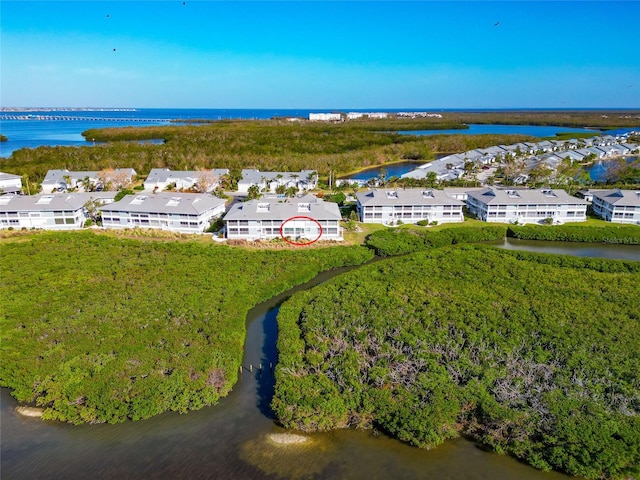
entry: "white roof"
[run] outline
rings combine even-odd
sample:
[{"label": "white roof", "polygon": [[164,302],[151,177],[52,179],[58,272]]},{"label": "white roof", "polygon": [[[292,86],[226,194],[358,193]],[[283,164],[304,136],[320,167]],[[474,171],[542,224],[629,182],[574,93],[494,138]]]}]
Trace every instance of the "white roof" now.
[{"label": "white roof", "polygon": [[[77,181],[87,178],[93,179],[97,178],[99,171],[71,171],[63,169],[64,170],[49,170],[46,175],[42,183],[45,184],[49,184],[64,181],[64,177],[69,177]],[[115,173],[126,172],[130,177],[136,175],[135,169],[130,168],[118,168],[113,170]]]},{"label": "white roof", "polygon": [[525,204],[538,205],[542,204],[555,205],[559,204],[582,205],[588,205],[587,201],[568,195],[566,191],[559,189],[498,189],[489,187],[478,191],[469,191],[468,196],[473,198],[484,204],[511,205],[521,205]]},{"label": "white roof", "polygon": [[284,183],[293,179],[293,175],[297,175],[297,181],[304,182],[311,178],[315,178],[316,170],[302,170],[299,172],[282,172],[260,171],[256,169],[242,169],[242,181],[246,183],[260,184],[263,180],[268,181],[272,181],[277,180],[279,176]]},{"label": "white roof", "polygon": [[197,171],[175,171],[165,168],[153,168],[150,172],[145,181],[146,182],[156,182],[165,183],[177,179],[191,179],[195,181],[203,174],[210,173],[218,177],[229,173],[229,169],[216,169]]},{"label": "white roof", "polygon": [[615,189],[611,190],[598,190],[592,192],[594,198],[596,197],[610,204],[618,206],[640,206],[640,190],[626,190]]},{"label": "white roof", "polygon": [[379,189],[355,193],[359,203],[364,206],[405,205],[453,205],[464,206],[463,202],[450,197],[442,190],[424,188],[422,189]]},{"label": "white roof", "polygon": [[8,173],[0,172],[0,181],[16,180],[16,179],[21,181],[21,176],[19,175],[12,174]]},{"label": "white roof", "polygon": [[317,220],[341,220],[342,217],[338,205],[332,202],[327,202],[312,195],[308,194],[300,197],[296,197],[288,199],[268,198],[247,201],[234,204],[224,218],[225,221],[232,220],[276,220],[283,221],[295,216],[305,216],[313,218]]},{"label": "white roof", "polygon": [[225,204],[225,200],[207,194],[163,192],[162,193],[150,194],[127,195],[119,201],[113,203],[101,208],[102,211],[132,212],[149,213],[172,213],[193,215],[197,215]]},{"label": "white roof", "polygon": [[112,200],[118,192],[92,192],[90,193],[71,193],[49,194],[34,195],[30,196],[26,195],[4,195],[0,197],[0,212],[29,211],[75,211],[82,208],[89,201],[94,200],[99,202]]}]

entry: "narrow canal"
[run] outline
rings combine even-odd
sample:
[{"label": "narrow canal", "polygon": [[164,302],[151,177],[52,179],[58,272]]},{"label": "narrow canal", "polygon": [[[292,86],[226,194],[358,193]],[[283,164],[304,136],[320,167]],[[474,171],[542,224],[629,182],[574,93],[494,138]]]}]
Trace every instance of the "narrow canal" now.
[{"label": "narrow canal", "polygon": [[[452,440],[431,451],[414,448],[380,434],[364,431],[347,430],[311,435],[307,443],[299,445],[277,445],[268,438],[270,434],[286,432],[274,423],[269,407],[273,391],[273,376],[268,365],[277,361],[275,345],[277,330],[276,318],[280,304],[295,292],[316,286],[356,266],[323,273],[310,282],[295,288],[255,307],[249,312],[243,374],[231,393],[217,405],[183,415],[167,413],[148,420],[112,425],[87,425],[77,426],[22,417],[14,413],[16,403],[5,387],[1,392],[2,479],[112,479],[133,478],[156,479],[379,479],[519,479],[554,480],[568,477],[561,474],[540,472],[511,458],[487,452],[465,439]],[[616,246],[597,245],[590,250],[588,256],[611,258],[612,252],[621,250]],[[640,247],[631,247],[624,258],[640,261]],[[253,372],[248,371],[248,365],[254,365]],[[262,373],[255,367],[262,363]]]}]

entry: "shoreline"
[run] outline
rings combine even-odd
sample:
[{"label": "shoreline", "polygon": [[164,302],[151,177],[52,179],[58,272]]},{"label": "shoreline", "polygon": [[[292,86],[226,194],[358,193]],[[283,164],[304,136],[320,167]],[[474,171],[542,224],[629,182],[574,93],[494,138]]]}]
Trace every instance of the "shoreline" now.
[{"label": "shoreline", "polygon": [[44,412],[44,409],[39,407],[23,406],[15,406],[15,412],[20,415],[24,417],[41,418]]}]

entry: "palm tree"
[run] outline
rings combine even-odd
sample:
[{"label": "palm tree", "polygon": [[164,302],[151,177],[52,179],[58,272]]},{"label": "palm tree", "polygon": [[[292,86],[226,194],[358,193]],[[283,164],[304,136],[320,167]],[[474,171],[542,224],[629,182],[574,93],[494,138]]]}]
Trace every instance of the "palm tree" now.
[{"label": "palm tree", "polygon": [[290,175],[294,182],[296,187],[297,188],[299,189],[298,185],[298,181],[296,180],[300,177],[299,176],[298,174],[292,174]]},{"label": "palm tree", "polygon": [[247,195],[248,200],[257,199],[260,197],[260,190],[258,186],[256,185],[252,185],[248,188]]},{"label": "palm tree", "polygon": [[291,198],[295,196],[298,191],[297,188],[292,186],[292,187],[287,188],[285,192],[285,196],[288,198]]},{"label": "palm tree", "polygon": [[90,192],[92,189],[92,183],[89,177],[87,176],[85,176],[81,183],[85,192]]},{"label": "palm tree", "polygon": [[308,182],[312,183],[316,183],[314,182],[317,181],[317,173],[316,171],[312,171],[308,173],[307,178]]},{"label": "palm tree", "polygon": [[437,182],[437,174],[432,171],[427,174],[426,181],[427,186],[431,188],[435,187]]}]

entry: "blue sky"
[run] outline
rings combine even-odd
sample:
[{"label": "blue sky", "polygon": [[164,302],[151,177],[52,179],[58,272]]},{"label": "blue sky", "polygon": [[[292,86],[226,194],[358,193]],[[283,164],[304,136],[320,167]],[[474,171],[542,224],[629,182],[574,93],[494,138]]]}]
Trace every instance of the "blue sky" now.
[{"label": "blue sky", "polygon": [[569,108],[640,108],[640,30],[634,26],[640,16],[640,1],[537,1],[446,1],[352,1],[236,2],[189,0],[153,1],[0,1],[0,106],[211,108]]}]

